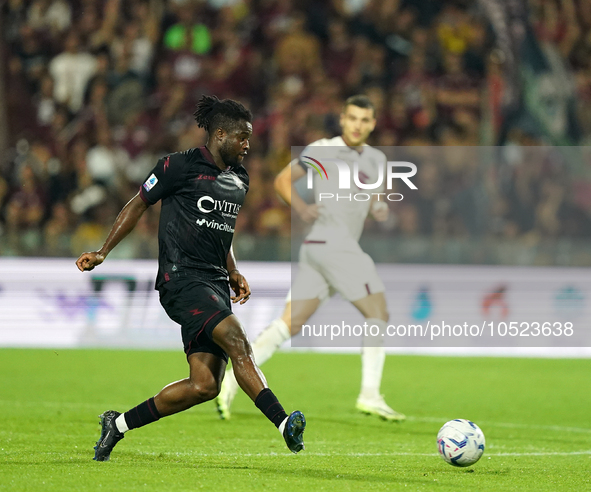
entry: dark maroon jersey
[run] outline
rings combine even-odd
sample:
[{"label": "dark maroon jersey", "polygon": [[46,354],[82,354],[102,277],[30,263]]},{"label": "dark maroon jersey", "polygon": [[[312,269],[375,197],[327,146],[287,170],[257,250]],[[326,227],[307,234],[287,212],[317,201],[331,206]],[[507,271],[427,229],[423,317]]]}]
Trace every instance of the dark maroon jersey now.
[{"label": "dark maroon jersey", "polygon": [[159,269],[156,281],[157,289],[165,282],[178,277],[200,277],[211,280],[227,279],[226,259],[231,246],[237,216],[249,187],[248,175],[243,165],[222,171],[216,166],[210,153],[204,146],[169,155],[159,160],[140,188],[140,196],[146,203],[151,205],[162,199],[162,205],[159,226]]}]

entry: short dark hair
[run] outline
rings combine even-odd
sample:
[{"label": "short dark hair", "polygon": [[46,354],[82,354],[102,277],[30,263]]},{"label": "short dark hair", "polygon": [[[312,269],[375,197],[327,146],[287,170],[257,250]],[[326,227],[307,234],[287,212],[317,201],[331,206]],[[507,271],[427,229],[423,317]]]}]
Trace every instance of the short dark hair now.
[{"label": "short dark hair", "polygon": [[238,122],[243,121],[252,122],[252,113],[239,102],[229,99],[220,100],[215,96],[202,95],[197,104],[194,114],[195,119],[199,127],[203,128],[209,133],[218,128],[228,131],[232,130]]},{"label": "short dark hair", "polygon": [[369,97],[363,94],[359,94],[350,97],[345,101],[343,109],[345,111],[348,106],[351,105],[366,109],[372,109],[375,117],[376,111],[375,107]]}]

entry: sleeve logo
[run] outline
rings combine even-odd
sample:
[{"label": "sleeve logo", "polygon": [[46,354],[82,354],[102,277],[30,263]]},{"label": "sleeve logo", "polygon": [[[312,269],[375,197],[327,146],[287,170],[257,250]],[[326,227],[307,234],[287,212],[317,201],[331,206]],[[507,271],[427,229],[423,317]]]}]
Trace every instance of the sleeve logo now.
[{"label": "sleeve logo", "polygon": [[143,187],[148,193],[158,182],[158,178],[153,174],[150,175],[150,176],[143,185]]}]

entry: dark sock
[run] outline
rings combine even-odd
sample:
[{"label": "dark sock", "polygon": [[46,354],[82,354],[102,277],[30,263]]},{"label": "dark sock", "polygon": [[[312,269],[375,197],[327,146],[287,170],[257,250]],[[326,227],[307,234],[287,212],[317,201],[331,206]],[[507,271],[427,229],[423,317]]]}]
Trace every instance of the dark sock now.
[{"label": "dark sock", "polygon": [[265,388],[260,392],[255,400],[255,404],[268,419],[277,427],[280,425],[287,416],[285,410],[279,402],[277,398],[269,388]]},{"label": "dark sock", "polygon": [[153,397],[124,413],[126,424],[128,425],[129,430],[140,427],[159,420],[161,417],[156,407]]}]

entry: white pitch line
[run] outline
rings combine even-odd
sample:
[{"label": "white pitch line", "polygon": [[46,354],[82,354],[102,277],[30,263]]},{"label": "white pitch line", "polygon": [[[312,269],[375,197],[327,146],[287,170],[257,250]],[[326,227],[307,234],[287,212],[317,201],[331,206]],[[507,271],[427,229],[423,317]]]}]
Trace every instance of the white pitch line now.
[{"label": "white pitch line", "polygon": [[[291,456],[291,453],[227,453],[223,452],[217,453],[168,452],[161,453],[155,452],[141,452],[138,454],[158,456],[164,455],[167,456],[182,456],[222,458],[225,457],[282,457]],[[319,452],[306,452],[301,456],[334,457],[385,457],[408,456],[438,457],[438,453],[407,453],[403,452],[393,453],[341,453]],[[484,457],[507,457],[514,456],[518,457],[537,456],[562,456],[591,455],[591,450],[582,450],[584,451],[562,452],[536,452],[514,453],[485,453]]]},{"label": "white pitch line", "polygon": [[[483,421],[478,420],[477,424],[481,427],[486,426],[492,426],[510,428],[543,430],[548,431],[578,433],[591,434],[591,428],[586,428],[546,425],[538,425],[514,423]],[[49,407],[75,409],[75,408],[96,409],[97,403],[73,402],[39,401],[5,400],[0,399],[0,405],[21,406],[33,406],[38,408]],[[438,423],[442,424],[452,419],[445,417],[419,417],[407,416],[407,420],[412,422]],[[115,404],[111,403],[110,405],[116,407],[125,407],[129,404]]]},{"label": "white pitch line", "polygon": [[591,449],[586,451],[561,452],[542,452],[520,453],[499,453],[487,455],[488,456],[496,456],[500,457],[509,456],[560,456],[583,455],[591,455]]},{"label": "white pitch line", "polygon": [[[553,431],[561,432],[584,433],[591,434],[591,429],[587,428],[571,427],[562,426],[540,425],[525,424],[484,421],[478,420],[477,424],[481,427],[488,425],[491,426],[526,429],[531,429]],[[408,416],[407,419],[409,421],[435,423],[440,423],[442,424],[452,419],[437,417],[416,417]]]}]

